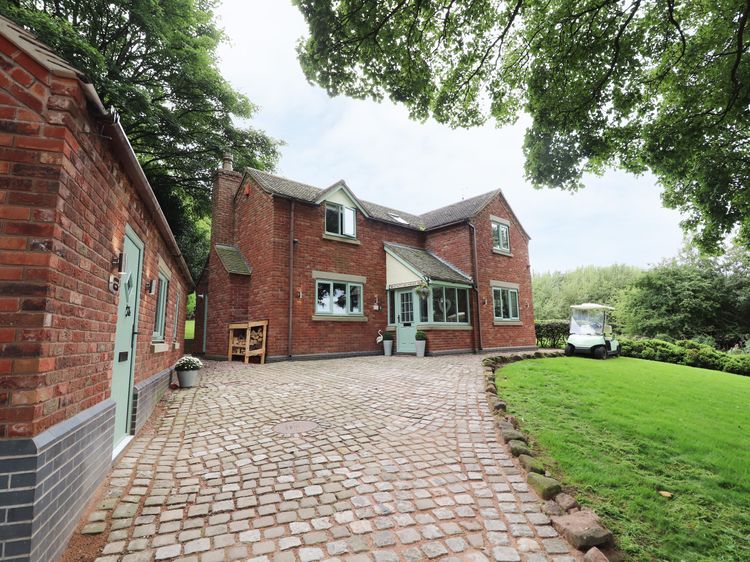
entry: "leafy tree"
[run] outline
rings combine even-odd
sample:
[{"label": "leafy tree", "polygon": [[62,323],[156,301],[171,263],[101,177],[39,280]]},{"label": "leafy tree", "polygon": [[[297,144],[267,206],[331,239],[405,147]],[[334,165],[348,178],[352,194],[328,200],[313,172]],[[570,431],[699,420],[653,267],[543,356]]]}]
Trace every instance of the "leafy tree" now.
[{"label": "leafy tree", "polygon": [[646,272],[621,294],[618,304],[617,316],[625,333],[649,337],[654,337],[665,334],[677,340],[700,336],[712,338],[721,347],[729,347],[747,339],[750,328],[750,317],[745,312],[747,295],[750,290],[750,277],[741,277],[725,268],[727,263],[719,264],[709,259],[687,261],[669,260]]},{"label": "leafy tree", "polygon": [[538,322],[559,319],[567,319],[570,315],[570,305],[586,302],[615,305],[619,292],[631,285],[643,273],[640,268],[622,264],[617,264],[605,267],[584,266],[568,272],[555,272],[533,273],[532,280],[535,318]]},{"label": "leafy tree", "polygon": [[251,117],[255,109],[246,97],[234,90],[218,71],[215,51],[225,37],[214,21],[214,0],[0,0],[0,12],[36,33],[42,40],[91,79],[105,105],[114,107],[149,180],[195,277],[204,265],[208,246],[201,241],[202,232],[195,224],[210,211],[211,173],[226,150],[234,154],[238,167],[251,166],[268,169],[276,163],[278,142],[261,131],[235,125],[234,119]]},{"label": "leafy tree", "polygon": [[750,246],[750,66],[748,62],[750,3],[746,0],[684,1],[664,0],[363,0],[294,0],[309,24],[310,36],[299,44],[299,59],[308,78],[326,88],[331,95],[381,98],[386,96],[407,106],[415,119],[431,117],[454,126],[475,126],[492,117],[499,125],[513,122],[521,110],[533,118],[524,143],[527,176],[534,185],[578,190],[582,175],[616,165],[636,174],[651,170],[663,186],[663,203],[685,213],[684,227],[697,233],[696,241],[706,250],[718,250],[721,240],[737,226],[744,246]]}]

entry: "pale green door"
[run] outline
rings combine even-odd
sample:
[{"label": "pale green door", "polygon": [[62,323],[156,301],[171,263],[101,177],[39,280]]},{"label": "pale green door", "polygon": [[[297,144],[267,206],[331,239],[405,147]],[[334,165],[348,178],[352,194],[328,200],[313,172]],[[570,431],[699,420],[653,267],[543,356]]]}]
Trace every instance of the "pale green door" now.
[{"label": "pale green door", "polygon": [[416,329],[415,312],[414,308],[415,302],[414,295],[411,289],[399,292],[396,294],[397,300],[397,352],[406,353],[416,353],[416,347],[415,343]]},{"label": "pale green door", "polygon": [[129,433],[134,366],[135,360],[138,308],[140,293],[143,245],[139,238],[130,228],[126,227],[123,250],[124,256],[123,271],[120,284],[111,395],[116,404],[115,417],[114,442],[115,448]]}]

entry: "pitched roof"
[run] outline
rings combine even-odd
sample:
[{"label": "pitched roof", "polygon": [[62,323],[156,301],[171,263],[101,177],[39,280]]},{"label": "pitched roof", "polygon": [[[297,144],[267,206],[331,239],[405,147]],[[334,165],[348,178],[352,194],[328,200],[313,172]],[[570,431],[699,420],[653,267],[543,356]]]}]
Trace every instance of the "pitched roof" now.
[{"label": "pitched roof", "polygon": [[82,78],[84,75],[71,65],[65,60],[55,54],[50,47],[38,40],[36,36],[10,20],[4,17],[0,17],[0,35],[5,37],[22,50],[37,63],[46,69],[60,76],[66,76],[72,78]]},{"label": "pitched roof", "polygon": [[226,271],[231,274],[250,276],[252,272],[252,269],[245,259],[243,255],[237,247],[219,244],[215,244],[214,247],[219,258]]},{"label": "pitched roof", "polygon": [[385,242],[384,246],[386,250],[410,265],[414,269],[429,279],[467,284],[472,284],[472,278],[453,265],[437,256],[431,252],[421,249],[390,242]]},{"label": "pitched roof", "polygon": [[[420,230],[429,230],[470,219],[480,211],[495,197],[503,193],[499,188],[494,190],[420,215],[416,215],[363,200],[357,200],[372,218],[400,226]],[[252,168],[248,168],[245,173],[251,177],[268,193],[313,204],[320,200],[321,196],[337,187],[343,179],[324,190],[316,187]],[[516,218],[516,222],[524,233],[528,236]]]}]

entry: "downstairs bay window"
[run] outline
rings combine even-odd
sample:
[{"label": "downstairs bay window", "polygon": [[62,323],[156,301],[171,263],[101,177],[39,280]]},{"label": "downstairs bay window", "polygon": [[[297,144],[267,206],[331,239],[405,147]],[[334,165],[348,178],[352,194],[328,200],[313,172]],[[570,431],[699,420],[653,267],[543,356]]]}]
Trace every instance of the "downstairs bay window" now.
[{"label": "downstairs bay window", "polygon": [[357,316],[361,316],[363,312],[362,304],[363,300],[363,285],[359,283],[344,282],[338,281],[316,280],[316,304],[315,313],[318,315],[347,316],[352,315]]},{"label": "downstairs bay window", "polygon": [[493,287],[494,315],[495,321],[518,321],[520,318],[518,300],[518,289],[506,287]]}]

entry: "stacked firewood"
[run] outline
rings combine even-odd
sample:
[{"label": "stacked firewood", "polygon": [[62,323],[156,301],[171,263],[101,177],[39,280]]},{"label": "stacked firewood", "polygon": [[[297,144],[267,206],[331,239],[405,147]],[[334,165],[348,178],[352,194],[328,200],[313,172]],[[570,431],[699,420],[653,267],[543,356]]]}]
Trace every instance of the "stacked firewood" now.
[{"label": "stacked firewood", "polygon": [[258,348],[262,346],[263,338],[263,330],[264,329],[260,328],[256,330],[250,330],[249,337],[249,342],[250,348],[254,349]]}]

